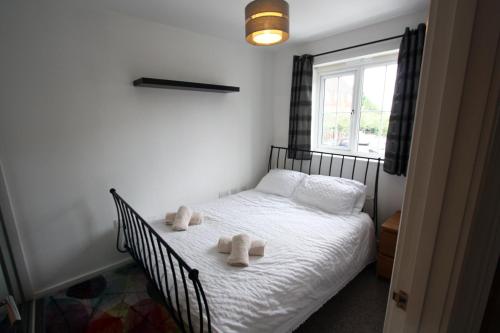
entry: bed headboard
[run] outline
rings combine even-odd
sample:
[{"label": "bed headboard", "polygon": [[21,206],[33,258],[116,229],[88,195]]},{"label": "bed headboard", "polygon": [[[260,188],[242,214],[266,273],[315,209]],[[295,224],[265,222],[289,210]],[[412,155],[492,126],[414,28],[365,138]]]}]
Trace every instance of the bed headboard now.
[{"label": "bed headboard", "polygon": [[[351,155],[289,148],[276,146],[272,146],[269,157],[268,170],[278,168],[299,171],[310,175],[313,174],[324,175],[357,180],[366,185],[368,189],[367,198],[367,202],[373,199],[372,208],[368,211],[365,203],[365,210],[372,218],[375,224],[376,233],[378,228],[378,206],[378,185],[380,166],[384,159],[369,157],[363,157]],[[298,155],[305,159],[297,159]]]}]

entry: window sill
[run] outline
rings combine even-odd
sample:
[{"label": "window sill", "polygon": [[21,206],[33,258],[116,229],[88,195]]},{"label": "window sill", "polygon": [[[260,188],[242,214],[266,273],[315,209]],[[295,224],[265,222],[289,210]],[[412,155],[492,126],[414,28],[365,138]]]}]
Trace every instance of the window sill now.
[{"label": "window sill", "polygon": [[373,153],[369,153],[355,152],[348,149],[338,149],[330,148],[323,146],[312,146],[311,149],[312,150],[320,152],[336,154],[343,155],[349,155],[354,157],[365,158],[376,159],[381,158],[379,159],[384,159],[384,156],[379,154]]}]

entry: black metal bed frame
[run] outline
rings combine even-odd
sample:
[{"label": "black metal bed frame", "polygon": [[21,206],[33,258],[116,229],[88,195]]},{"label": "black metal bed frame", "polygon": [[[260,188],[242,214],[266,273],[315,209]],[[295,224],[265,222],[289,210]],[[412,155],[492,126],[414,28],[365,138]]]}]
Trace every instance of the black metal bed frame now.
[{"label": "black metal bed frame", "polygon": [[[128,252],[132,257],[142,268],[148,279],[155,287],[159,293],[166,308],[172,316],[182,332],[195,332],[192,316],[195,304],[197,305],[199,320],[199,332],[204,332],[204,319],[206,319],[206,332],[212,332],[209,306],[199,278],[198,270],[191,268],[169,245],[113,188],[109,191],[113,197],[116,207],[118,219],[118,233],[116,243],[117,250],[122,253]],[[374,204],[372,218],[375,224],[375,230],[377,230],[377,205],[379,170],[382,159],[316,151],[295,149],[290,149],[285,147],[271,146],[268,167],[268,171],[273,168],[280,168],[280,162],[283,168],[303,172],[304,161],[307,162],[307,173],[317,170],[316,174],[326,174],[321,172],[325,160],[327,164],[328,176],[332,176],[332,167],[334,160],[338,159],[340,166],[338,177],[356,179],[356,170],[361,171],[361,176],[366,186],[370,165],[374,164],[375,173],[374,194]],[[305,160],[297,160],[289,157],[290,152],[299,152],[309,154],[311,159]],[[196,303],[191,302],[189,295],[189,284],[194,289],[196,296]],[[186,312],[186,317],[184,317],[179,296],[184,291],[184,304]],[[344,177],[344,166],[349,167],[349,162],[351,166],[350,177]],[[356,169],[356,164],[364,160],[365,167]],[[170,265],[170,278],[166,271]],[[173,283],[173,290],[171,290],[169,282]],[[124,241],[124,249],[119,245]],[[285,153],[280,160],[281,151]],[[298,169],[294,166],[298,163]]]},{"label": "black metal bed frame", "polygon": [[[293,149],[276,146],[271,146],[268,165],[268,171],[274,168],[280,168],[280,163],[282,169],[286,169],[298,171],[311,175],[311,172],[316,170],[313,174],[332,176],[332,170],[334,159],[337,159],[340,164],[339,167],[338,177],[343,178],[348,178],[353,180],[357,180],[367,185],[368,172],[372,169],[375,174],[373,188],[373,209],[370,215],[375,225],[375,231],[377,234],[378,224],[378,185],[380,166],[384,159],[373,157],[363,157],[354,155],[316,151],[311,150]],[[297,160],[289,157],[289,153],[295,154],[299,151],[303,156],[308,154],[310,158],[306,159]],[[349,172],[347,177],[345,177],[345,164]],[[281,161],[280,159],[280,151],[285,151]],[[307,171],[303,171],[304,161],[306,161],[305,167]],[[327,170],[327,172],[322,173],[322,169]],[[326,168],[322,168],[325,163],[326,161]],[[360,161],[363,165],[359,167]],[[298,163],[298,168],[294,167]],[[317,164],[314,163],[316,159]]]},{"label": "black metal bed frame", "polygon": [[[116,245],[117,250],[122,253],[129,252],[132,257],[142,268],[150,282],[154,285],[161,296],[165,306],[172,316],[182,332],[195,332],[193,324],[191,304],[188,289],[189,282],[186,278],[186,274],[195,290],[199,317],[199,331],[204,332],[204,318],[207,318],[207,331],[212,332],[211,326],[210,313],[206,297],[199,279],[199,271],[191,268],[143,218],[113,189],[110,190],[115,202],[118,218],[118,233]],[[184,291],[187,319],[183,317],[178,294]],[[173,284],[174,297],[172,298],[167,271],[166,256],[168,260]],[[122,227],[125,242],[124,249],[120,248],[120,241],[121,229]],[[159,258],[162,265],[161,273]],[[164,284],[162,282],[162,276],[163,272]],[[175,308],[172,300],[175,299]],[[154,260],[157,265],[152,265]],[[178,275],[182,278],[179,282]]]}]

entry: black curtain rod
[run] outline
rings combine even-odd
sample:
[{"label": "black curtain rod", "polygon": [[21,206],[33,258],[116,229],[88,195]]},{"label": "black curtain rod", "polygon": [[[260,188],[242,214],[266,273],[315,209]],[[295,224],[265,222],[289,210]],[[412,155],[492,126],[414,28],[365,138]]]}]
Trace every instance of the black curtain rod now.
[{"label": "black curtain rod", "polygon": [[312,57],[316,57],[325,55],[338,52],[347,50],[355,48],[364,46],[378,43],[386,41],[403,37],[403,35],[396,35],[398,36],[394,36],[382,39],[369,42],[356,45],[339,49],[312,55]]}]

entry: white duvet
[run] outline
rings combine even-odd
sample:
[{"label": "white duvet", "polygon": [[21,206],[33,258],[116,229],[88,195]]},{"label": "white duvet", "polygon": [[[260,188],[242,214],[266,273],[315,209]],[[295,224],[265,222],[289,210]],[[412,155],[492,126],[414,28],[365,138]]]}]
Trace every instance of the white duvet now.
[{"label": "white duvet", "polygon": [[[333,215],[301,205],[283,197],[251,190],[204,204],[192,206],[193,210],[205,212],[204,224],[189,227],[186,232],[176,232],[160,221],[150,223],[153,227],[182,258],[193,268],[199,270],[199,277],[207,298],[214,332],[289,332],[296,328],[351,280],[369,263],[374,259],[375,247],[374,226],[369,216],[364,213],[346,216]],[[246,233],[252,238],[259,238],[267,241],[264,257],[251,257],[249,268],[233,267],[226,264],[227,254],[218,253],[216,247],[219,236],[232,236],[239,233]],[[183,293],[180,293],[180,304],[184,302]],[[195,300],[194,294],[190,299]]]}]

